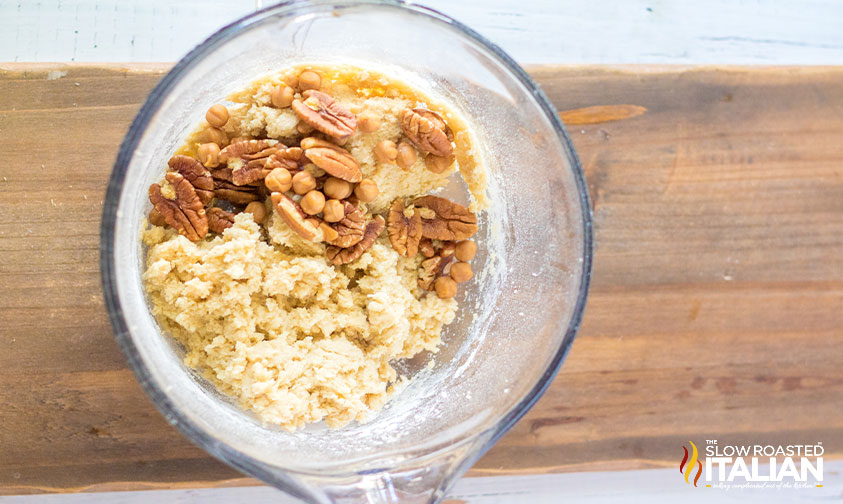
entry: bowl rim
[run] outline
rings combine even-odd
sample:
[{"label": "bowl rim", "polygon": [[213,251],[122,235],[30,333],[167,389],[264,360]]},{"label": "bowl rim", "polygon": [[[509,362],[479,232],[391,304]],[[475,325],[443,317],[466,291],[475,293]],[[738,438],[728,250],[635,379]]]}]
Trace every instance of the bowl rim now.
[{"label": "bowl rim", "polygon": [[[100,273],[106,308],[117,341],[127,358],[128,363],[145,392],[165,418],[190,440],[226,464],[275,486],[279,486],[296,497],[307,500],[313,499],[294,480],[267,468],[264,463],[216,439],[179,410],[170,399],[153,381],[130,334],[116,287],[114,256],[115,227],[117,219],[117,209],[128,165],[152,115],[157,112],[172,86],[198,61],[254,23],[276,14],[295,15],[306,9],[329,7],[344,8],[365,6],[395,8],[412,11],[446,23],[466,37],[483,47],[526,88],[549,120],[568,156],[577,189],[582,217],[582,267],[578,292],[569,323],[558,349],[539,379],[524,397],[510,408],[486,433],[488,439],[453,470],[452,482],[487,451],[534,405],[549,386],[569,351],[582,320],[592,274],[592,213],[586,180],[572,142],[554,107],[541,89],[517,63],[499,47],[469,27],[434,9],[416,4],[408,4],[401,0],[289,0],[255,11],[221,28],[194,48],[171,68],[151,91],[133,121],[121,144],[110,177],[103,206],[100,230]],[[485,432],[479,432],[470,439],[480,439]]]}]

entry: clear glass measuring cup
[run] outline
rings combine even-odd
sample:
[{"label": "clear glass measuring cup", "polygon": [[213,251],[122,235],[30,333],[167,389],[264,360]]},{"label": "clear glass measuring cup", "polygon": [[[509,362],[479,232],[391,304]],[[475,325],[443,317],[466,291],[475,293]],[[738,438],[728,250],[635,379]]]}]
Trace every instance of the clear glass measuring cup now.
[{"label": "clear glass measuring cup", "polygon": [[[293,1],[259,11],[220,30],[180,61],[155,88],[137,116],[119,152],[108,189],[102,223],[101,265],[105,296],[116,335],[142,385],[168,420],[204,449],[234,467],[309,502],[429,503],[441,499],[451,484],[533,405],[553,378],[571,344],[582,315],[591,267],[591,228],[587,190],[572,145],[547,98],[508,56],[470,29],[439,13],[397,1]],[[208,107],[267,71],[302,62],[344,63],[380,69],[449,100],[464,113],[481,138],[494,206],[481,217],[476,281],[461,293],[459,318],[445,329],[441,351],[434,356],[423,355],[397,366],[413,380],[372,421],[335,430],[318,425],[292,433],[262,424],[182,363],[183,351],[161,331],[148,310],[140,278],[144,252],[138,237],[140,223],[149,208],[145,189],[162,175],[167,159]],[[459,185],[453,184],[448,197],[466,199]]]}]

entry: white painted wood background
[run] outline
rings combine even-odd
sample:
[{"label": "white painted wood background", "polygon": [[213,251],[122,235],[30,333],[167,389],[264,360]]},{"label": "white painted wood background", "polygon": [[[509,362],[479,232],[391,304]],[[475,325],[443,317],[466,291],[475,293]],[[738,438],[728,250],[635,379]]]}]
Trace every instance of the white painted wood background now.
[{"label": "white painted wood background", "polygon": [[[520,63],[664,63],[695,64],[843,64],[843,0],[422,0],[418,1],[462,21],[504,48]],[[257,0],[0,0],[0,62],[173,62],[220,27],[272,1]]]},{"label": "white painted wood background", "polygon": [[[422,0],[424,4],[464,22],[502,47],[522,64],[553,63],[788,64],[815,65],[843,65],[843,0]],[[0,0],[0,62],[174,62],[220,27],[270,2],[245,0]],[[827,463],[825,487],[799,491],[774,490],[717,492],[710,489],[688,489],[674,469],[465,479],[460,481],[450,497],[474,504],[554,504],[565,501],[592,504],[643,502],[653,503],[752,502],[778,503],[840,500],[843,495],[843,462]],[[134,504],[157,502],[164,504],[249,502],[255,504],[293,502],[270,487],[255,487],[0,498],[4,504],[90,504],[103,503]]]}]

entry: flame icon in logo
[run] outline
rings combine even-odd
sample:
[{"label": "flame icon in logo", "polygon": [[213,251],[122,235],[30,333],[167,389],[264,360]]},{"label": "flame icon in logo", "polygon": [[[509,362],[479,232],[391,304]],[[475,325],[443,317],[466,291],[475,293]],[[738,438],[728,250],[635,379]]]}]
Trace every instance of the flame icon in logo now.
[{"label": "flame icon in logo", "polygon": [[689,461],[689,453],[687,448],[683,445],[684,456],[680,464],[680,473],[684,473],[685,482],[690,484],[689,478],[695,466],[697,466],[697,472],[693,482],[695,488],[702,472],[702,465],[698,458],[698,450],[695,444],[689,440],[692,450]]}]

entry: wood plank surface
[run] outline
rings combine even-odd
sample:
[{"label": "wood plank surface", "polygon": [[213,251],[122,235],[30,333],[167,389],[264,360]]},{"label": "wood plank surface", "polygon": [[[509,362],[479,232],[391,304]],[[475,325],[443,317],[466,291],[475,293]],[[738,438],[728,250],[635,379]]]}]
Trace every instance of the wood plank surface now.
[{"label": "wood plank surface", "polygon": [[[569,130],[586,171],[594,207],[596,251],[592,289],[582,329],[558,377],[540,402],[469,472],[469,476],[677,466],[687,439],[774,443],[823,443],[828,458],[843,457],[843,117],[843,68],[698,68],[634,67],[536,67],[530,71],[560,110],[624,105],[619,107],[568,112]],[[98,229],[106,182],[122,136],[160,71],[67,66],[65,76],[51,81],[45,68],[18,66],[0,72],[0,212],[0,494],[255,484],[188,442],[160,416],[136,382],[112,336],[103,305],[98,273]]]}]

